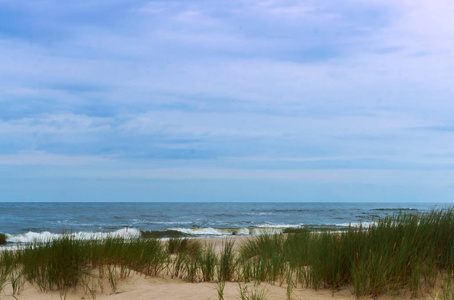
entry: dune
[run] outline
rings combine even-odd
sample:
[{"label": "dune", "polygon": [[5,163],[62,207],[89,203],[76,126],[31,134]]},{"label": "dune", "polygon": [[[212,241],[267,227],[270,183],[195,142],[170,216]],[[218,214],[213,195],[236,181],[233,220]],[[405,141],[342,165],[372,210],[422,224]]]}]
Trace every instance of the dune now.
[{"label": "dune", "polygon": [[[60,299],[74,300],[91,299],[106,299],[110,300],[123,299],[146,300],[150,299],[163,300],[178,300],[182,299],[193,300],[218,300],[217,283],[211,282],[190,283],[182,279],[176,279],[168,276],[152,277],[137,273],[132,273],[128,278],[118,280],[117,288],[113,291],[108,282],[105,282],[103,290],[99,290],[99,285],[95,291],[89,292],[90,283],[83,287],[79,286],[75,289],[69,289],[65,296],[56,291],[51,291],[44,293],[28,282],[24,282],[24,287],[19,294],[12,296],[12,289],[11,284],[7,283],[4,289],[0,294],[0,299],[24,299],[37,300]],[[256,293],[263,295],[264,299],[273,300],[287,299],[287,284],[271,284],[263,282],[257,285],[250,283],[227,282],[224,289],[224,300],[241,299],[240,289],[247,290],[249,294]],[[327,289],[315,290],[299,286],[291,291],[291,299],[305,299],[309,300],[328,299],[356,299],[352,287],[347,287],[334,291]],[[213,244],[219,253],[221,249],[226,240],[234,240],[236,248],[251,237],[245,236],[236,236],[227,238],[211,238],[199,239],[206,244]],[[410,299],[410,293],[403,291],[401,295],[390,297],[385,294],[380,296],[379,299]],[[427,297],[428,300],[434,297]]]}]

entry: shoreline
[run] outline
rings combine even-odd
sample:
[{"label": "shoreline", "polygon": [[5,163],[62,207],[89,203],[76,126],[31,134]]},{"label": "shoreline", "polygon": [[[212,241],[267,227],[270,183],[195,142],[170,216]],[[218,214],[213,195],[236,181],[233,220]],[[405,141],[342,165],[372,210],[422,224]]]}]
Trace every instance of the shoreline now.
[{"label": "shoreline", "polygon": [[[239,294],[250,295],[244,299],[325,299],[329,295],[339,299],[351,299],[367,297],[401,299],[417,298],[428,299],[450,299],[454,292],[452,285],[454,265],[453,237],[454,227],[454,208],[446,210],[434,210],[426,214],[414,214],[394,215],[380,220],[371,227],[352,227],[336,234],[300,230],[290,234],[171,239],[163,240],[141,238],[125,239],[106,236],[98,240],[80,240],[68,236],[19,251],[0,251],[0,297],[22,299],[123,299],[129,297],[141,299],[238,299]],[[225,297],[217,297],[215,293],[225,289]]]},{"label": "shoreline", "polygon": [[163,241],[174,238],[201,239],[231,238],[242,237],[253,237],[262,235],[277,234],[285,234],[298,232],[302,230],[307,230],[311,232],[331,232],[335,233],[344,231],[351,227],[355,228],[360,226],[367,227],[375,222],[361,222],[356,223],[337,225],[277,225],[243,228],[206,228],[186,229],[189,230],[196,230],[198,229],[217,230],[221,232],[208,234],[193,234],[173,229],[157,230],[154,231],[142,230],[132,227],[124,227],[115,231],[107,232],[68,232],[56,233],[47,231],[39,232],[31,232],[16,234],[0,233],[0,252],[4,246],[22,246],[35,243],[41,243],[69,236],[78,240],[99,240],[110,237],[130,239],[139,238],[148,238],[162,240]]}]

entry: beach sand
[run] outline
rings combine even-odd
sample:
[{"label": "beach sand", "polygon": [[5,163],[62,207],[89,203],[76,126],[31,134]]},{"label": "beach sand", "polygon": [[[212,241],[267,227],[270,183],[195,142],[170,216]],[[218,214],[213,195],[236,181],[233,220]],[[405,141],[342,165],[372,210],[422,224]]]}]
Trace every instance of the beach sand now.
[{"label": "beach sand", "polygon": [[[129,277],[118,281],[117,289],[114,292],[107,281],[104,285],[104,291],[98,289],[94,297],[90,293],[87,289],[79,287],[75,290],[71,288],[66,295],[62,295],[58,292],[50,292],[44,293],[39,291],[38,288],[27,282],[20,294],[13,297],[12,292],[11,284],[8,283],[2,293],[0,293],[0,299],[25,299],[36,300],[59,299],[77,300],[88,299],[104,299],[115,300],[119,299],[142,300],[150,299],[163,300],[178,300],[182,299],[195,300],[217,300],[218,298],[216,287],[218,283],[189,283],[181,279],[173,279],[168,276],[162,277],[148,277],[133,272]],[[299,287],[294,288],[291,299],[305,299],[309,300],[328,299],[347,299],[352,300],[356,299],[353,293],[353,288],[349,287],[333,292],[327,289],[316,290]],[[277,283],[273,285],[266,283],[262,283],[256,286],[252,283],[247,283],[248,290],[263,292],[267,300],[276,300],[287,299],[287,292],[286,283],[281,286]],[[224,291],[224,300],[240,299],[240,287],[238,283],[234,282],[227,282]],[[218,251],[227,238],[207,238],[201,240],[205,243],[213,243]],[[408,292],[391,298],[385,294],[378,299],[410,299],[410,294]],[[235,240],[236,247],[251,237],[239,236],[228,238],[226,240]],[[242,287],[246,284],[241,283]],[[426,299],[432,299],[430,296]]]},{"label": "beach sand", "polygon": [[[216,283],[188,283],[180,279],[146,277],[135,274],[119,282],[117,289],[114,293],[109,287],[102,293],[97,293],[94,299],[99,299],[118,300],[122,299],[137,300],[147,300],[151,299],[162,300],[217,300]],[[354,300],[355,298],[351,290],[347,288],[337,291],[333,295],[331,290],[324,289],[315,291],[316,290],[298,287],[293,290],[291,299],[304,299],[308,300],[329,299],[343,299]],[[286,292],[286,285],[281,286],[262,283],[255,287],[253,283],[248,283],[249,290],[264,291],[267,300],[282,300],[287,299]],[[58,292],[54,292],[42,293],[35,287],[27,283],[24,289],[16,298],[33,300],[64,299]],[[228,282],[225,287],[224,292],[224,300],[236,300],[240,299],[239,284],[232,282]],[[66,299],[70,300],[93,299],[91,295],[80,288],[75,291],[72,289],[66,294]],[[1,295],[0,299],[14,299],[11,295],[11,290],[9,286]],[[394,299],[410,299],[410,294],[391,298]],[[385,295],[378,299],[392,299]]]}]

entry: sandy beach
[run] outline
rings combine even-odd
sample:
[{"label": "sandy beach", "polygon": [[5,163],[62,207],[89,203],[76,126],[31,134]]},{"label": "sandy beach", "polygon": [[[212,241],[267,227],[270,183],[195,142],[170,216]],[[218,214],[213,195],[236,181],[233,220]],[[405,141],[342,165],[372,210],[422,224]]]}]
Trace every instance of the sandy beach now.
[{"label": "sandy beach", "polygon": [[[214,300],[218,299],[216,288],[216,283],[188,283],[183,280],[166,278],[155,278],[140,276],[136,274],[120,282],[117,290],[113,292],[109,290],[96,294],[95,299],[107,299],[112,300],[127,299],[146,300],[150,299],[169,300]],[[24,290],[18,295],[16,295],[17,299],[45,300],[50,299],[62,299],[60,294],[56,292],[42,293],[30,284],[27,283]],[[256,287],[251,282],[248,288],[254,288],[265,292],[266,298],[270,300],[286,299],[286,286],[272,285],[263,283]],[[333,298],[330,290],[324,290],[316,291],[309,289],[295,289],[291,299],[326,299]],[[239,284],[228,282],[225,287],[224,299],[229,300],[240,299]],[[67,300],[94,299],[91,295],[86,293],[80,288],[75,291],[71,289],[66,296]],[[334,294],[334,299],[356,299],[349,290],[342,290]],[[11,291],[8,287],[2,295],[0,299],[15,299],[11,296]]]},{"label": "sandy beach", "polygon": [[[126,299],[147,300],[151,299],[162,300],[217,300],[216,283],[188,283],[181,279],[159,278],[155,278],[140,276],[136,274],[119,283],[118,289],[114,292],[108,290],[103,293],[97,293],[94,299],[104,299],[115,300]],[[317,290],[302,288],[294,288],[291,299],[311,300],[328,299],[351,300],[356,299],[352,290],[345,288],[334,293],[328,289]],[[262,283],[256,287],[250,282],[248,288],[264,291],[266,299],[271,300],[280,300],[287,299],[286,292],[286,285],[273,285],[266,283]],[[59,292],[54,292],[42,293],[35,287],[28,283],[26,283],[24,290],[15,298],[20,299],[40,300],[57,299],[63,299]],[[224,300],[235,300],[240,299],[239,284],[234,282],[230,282],[225,285],[224,296]],[[93,299],[93,297],[79,288],[75,291],[71,289],[66,296],[67,300]],[[377,299],[410,299],[410,293],[400,295],[391,297],[387,295],[382,295]],[[15,299],[11,294],[11,289],[7,287],[1,295],[0,299]],[[428,296],[418,299],[434,299]],[[371,299],[369,296],[364,299]]]},{"label": "sandy beach", "polygon": [[[11,284],[8,283],[0,294],[0,299],[25,299],[36,300],[59,299],[77,300],[86,299],[130,299],[143,300],[147,299],[166,300],[178,300],[182,299],[195,300],[218,300],[217,282],[208,282],[190,283],[182,279],[175,279],[167,275],[155,277],[146,276],[133,272],[130,276],[124,279],[119,279],[116,290],[112,290],[107,280],[102,291],[98,287],[95,292],[90,293],[89,289],[79,286],[75,289],[70,289],[64,296],[57,291],[41,292],[38,287],[26,282],[21,292],[13,297]],[[224,289],[224,300],[241,299],[240,290],[246,287],[249,292],[253,291],[265,296],[265,299],[274,300],[287,299],[287,285],[278,283],[272,284],[263,282],[257,285],[252,282],[247,283],[235,282],[227,282]],[[324,299],[356,299],[352,287],[347,287],[334,291],[327,289],[316,290],[299,286],[292,290],[291,299],[307,299],[311,300]],[[215,245],[216,252],[220,252],[225,241],[235,241],[236,248],[252,237],[242,236],[225,238],[210,238],[200,239],[203,243]],[[399,295],[389,296],[385,294],[380,296],[379,299],[410,299],[410,293],[404,291]],[[428,295],[419,299],[434,299]]]}]

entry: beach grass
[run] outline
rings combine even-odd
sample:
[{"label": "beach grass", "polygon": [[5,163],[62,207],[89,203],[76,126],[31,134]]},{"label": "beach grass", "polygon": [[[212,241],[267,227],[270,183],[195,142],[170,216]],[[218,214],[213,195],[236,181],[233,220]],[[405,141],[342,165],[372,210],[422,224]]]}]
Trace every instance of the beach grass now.
[{"label": "beach grass", "polygon": [[254,280],[273,282],[295,277],[301,285],[315,289],[328,288],[335,290],[343,286],[350,285],[354,287],[355,295],[359,297],[367,295],[377,296],[384,292],[397,291],[404,288],[409,290],[414,297],[420,295],[425,287],[433,288],[440,276],[452,278],[454,263],[454,217],[452,209],[433,211],[422,215],[403,214],[390,216],[377,221],[368,227],[351,227],[341,232],[326,232],[313,233],[301,230],[287,236],[261,236],[247,242],[240,249],[242,265],[253,269]]},{"label": "beach grass", "polygon": [[208,244],[200,253],[198,258],[199,262],[199,264],[202,276],[202,281],[209,282],[213,281],[215,279],[216,269],[218,262],[218,258],[216,254],[215,249],[213,244]]},{"label": "beach grass", "polygon": [[86,276],[91,276],[94,270],[99,270],[99,277],[106,277],[111,285],[112,289],[115,289],[117,278],[125,278],[133,271],[149,276],[154,276],[160,274],[166,266],[168,261],[167,251],[162,243],[154,239],[137,239],[129,240],[118,238],[107,238],[103,240],[77,240],[68,236],[43,243],[28,245],[23,249],[12,252],[7,250],[2,253],[0,265],[5,269],[20,270],[22,277],[34,284],[43,292],[54,290],[62,291],[79,286]]},{"label": "beach grass", "polygon": [[402,214],[389,216],[372,222],[370,226],[349,227],[342,231],[329,231],[315,232],[303,227],[288,234],[262,235],[252,237],[236,248],[233,240],[226,239],[218,251],[213,244],[205,244],[199,240],[183,238],[171,238],[166,241],[144,237],[129,239],[107,237],[100,240],[78,240],[68,235],[58,239],[28,245],[18,250],[0,252],[0,292],[7,284],[11,284],[14,293],[19,294],[27,280],[43,292],[58,290],[63,296],[71,288],[82,286],[93,295],[97,291],[103,291],[105,283],[115,292],[119,281],[135,273],[145,276],[170,276],[184,279],[190,282],[218,282],[218,296],[222,299],[224,282],[240,281],[244,297],[260,299],[266,296],[249,289],[251,281],[256,286],[262,282],[287,284],[287,298],[291,298],[293,290],[299,287],[318,289],[327,288],[334,292],[347,285],[357,297],[396,293],[407,289],[413,297],[435,292],[445,298],[453,297],[452,281],[454,277],[454,209],[443,209],[421,214]]},{"label": "beach grass", "polygon": [[243,300],[266,300],[266,290],[264,287],[260,287],[257,285],[253,285],[255,286],[251,287],[247,284],[243,284],[239,283],[239,291],[240,299]]},{"label": "beach grass", "polygon": [[224,291],[226,283],[225,281],[219,281],[216,286],[216,293],[217,291],[218,300],[224,300]]},{"label": "beach grass", "polygon": [[167,251],[171,254],[183,254],[188,255],[192,257],[194,257],[198,255],[202,248],[202,244],[200,240],[191,239],[185,238],[172,238],[168,240],[167,245]]},{"label": "beach grass", "polygon": [[218,276],[218,281],[230,281],[234,279],[236,268],[237,263],[236,262],[236,257],[234,249],[234,240],[226,240],[223,244],[223,248],[220,255],[217,274]]}]

